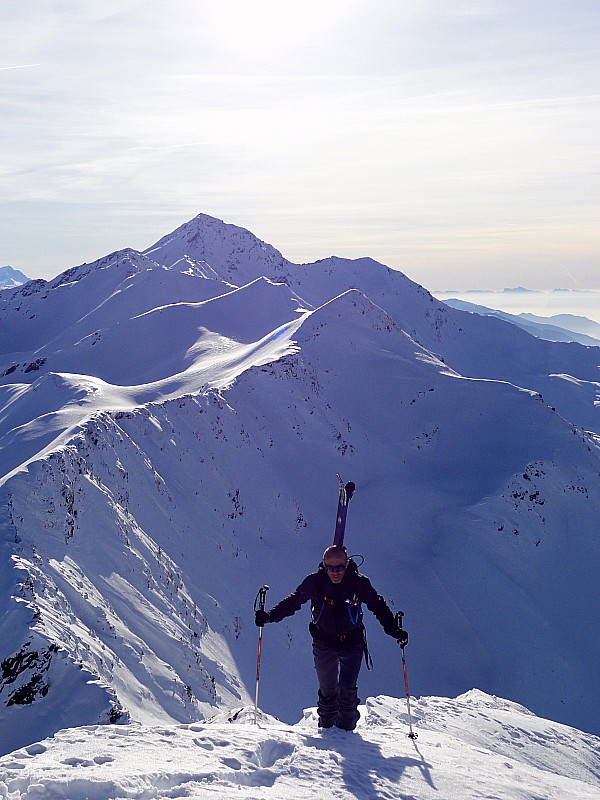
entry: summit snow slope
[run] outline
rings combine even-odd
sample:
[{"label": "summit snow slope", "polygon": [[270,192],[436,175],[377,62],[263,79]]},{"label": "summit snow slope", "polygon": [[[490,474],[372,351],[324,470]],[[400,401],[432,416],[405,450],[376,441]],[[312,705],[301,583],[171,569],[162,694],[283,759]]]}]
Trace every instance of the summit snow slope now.
[{"label": "summit snow slope", "polygon": [[[600,555],[595,522],[600,511],[600,451],[597,435],[581,429],[582,418],[596,424],[595,385],[599,349],[542,342],[506,323],[462,314],[435,302],[423,288],[369,259],[294,265],[249,233],[201,215],[142,254],[126,250],[44,281],[0,293],[0,526],[3,556],[0,572],[0,750],[26,746],[62,728],[113,721],[192,724],[224,707],[246,705],[252,696],[257,642],[251,605],[259,585],[270,584],[268,604],[287,594],[314,568],[332,536],[338,473],[358,484],[346,532],[349,550],[366,555],[364,570],[395,610],[404,609],[411,636],[411,689],[417,694],[457,695],[475,687],[524,703],[536,713],[594,732],[600,731],[600,643],[591,633],[600,623],[597,589]],[[293,724],[315,700],[306,609],[294,618],[265,629],[263,709]],[[375,671],[361,674],[361,697],[401,694],[397,647],[366,614]],[[562,386],[560,404],[548,401],[546,388]]]},{"label": "summit snow slope", "polygon": [[291,727],[261,713],[255,726],[251,709],[218,715],[204,723],[171,726],[94,726],[61,731],[51,739],[20,749],[0,760],[0,796],[14,800],[60,800],[124,798],[257,798],[284,800],[312,800],[316,798],[343,800],[383,800],[394,798],[433,800],[441,797],[465,800],[539,800],[543,798],[596,799],[600,790],[600,739],[533,716],[523,707],[473,691],[452,700],[430,697],[414,702],[420,737],[415,741],[406,738],[406,714],[403,702],[382,696],[371,698],[362,709],[363,720],[354,734],[333,730],[319,732],[311,709],[300,723]]}]

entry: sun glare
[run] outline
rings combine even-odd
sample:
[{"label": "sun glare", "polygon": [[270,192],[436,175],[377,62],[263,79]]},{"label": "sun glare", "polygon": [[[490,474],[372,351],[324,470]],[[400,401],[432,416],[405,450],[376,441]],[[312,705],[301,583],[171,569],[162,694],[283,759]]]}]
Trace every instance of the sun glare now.
[{"label": "sun glare", "polygon": [[219,44],[229,49],[244,53],[249,53],[294,46],[302,43],[308,39],[327,30],[350,11],[354,3],[349,0],[329,0],[325,2],[317,0],[305,0],[300,4],[283,3],[279,0],[256,0],[250,3],[239,0],[222,0],[207,11],[208,21]]}]

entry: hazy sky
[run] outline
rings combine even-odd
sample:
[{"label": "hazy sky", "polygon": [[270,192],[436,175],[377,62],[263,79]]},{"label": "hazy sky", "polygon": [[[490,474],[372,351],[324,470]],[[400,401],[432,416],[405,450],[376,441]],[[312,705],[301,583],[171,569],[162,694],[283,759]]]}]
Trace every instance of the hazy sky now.
[{"label": "hazy sky", "polygon": [[10,264],[32,277],[52,277],[68,267],[126,246],[142,249],[201,211],[248,228],[298,262],[331,255],[373,256],[431,289],[510,286],[600,288],[600,1],[591,0],[305,0],[295,6],[282,0],[3,0],[0,13],[0,264]]}]

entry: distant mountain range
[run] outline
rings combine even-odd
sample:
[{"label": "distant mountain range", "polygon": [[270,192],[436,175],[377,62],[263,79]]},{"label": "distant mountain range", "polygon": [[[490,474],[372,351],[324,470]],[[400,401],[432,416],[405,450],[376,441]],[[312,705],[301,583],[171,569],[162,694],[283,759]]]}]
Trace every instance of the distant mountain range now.
[{"label": "distant mountain range", "polygon": [[23,284],[27,283],[30,279],[20,271],[10,266],[2,266],[0,269],[0,290],[9,288],[13,288]]},{"label": "distant mountain range", "polygon": [[562,314],[546,317],[529,313],[513,314],[456,298],[444,299],[444,303],[454,308],[460,309],[487,316],[495,316],[518,326],[534,336],[552,341],[578,342],[585,345],[600,346],[600,324],[586,318],[570,314]]},{"label": "distant mountain range", "polygon": [[[600,512],[600,348],[536,338],[508,321],[449,307],[404,275],[371,259],[328,258],[309,264],[294,264],[248,231],[201,214],[142,252],[126,249],[68,270],[50,281],[37,280],[0,292],[0,527],[4,547],[0,567],[0,749],[5,752],[66,727],[132,720],[148,723],[196,721],[221,709],[251,702],[257,646],[252,603],[260,585],[269,583],[268,605],[289,593],[316,564],[333,535],[338,473],[358,486],[348,517],[347,547],[365,557],[364,570],[395,611],[402,608],[410,632],[411,690],[417,694],[453,696],[475,688],[525,704],[536,713],[600,733],[600,643],[594,633],[600,622],[598,516]],[[307,630],[308,610],[265,630],[260,701],[266,711],[288,721],[297,721],[316,694]],[[361,674],[362,695],[403,695],[398,648],[365,612],[375,670]]]},{"label": "distant mountain range", "polygon": [[[507,314],[507,321],[514,321],[518,324],[532,314],[536,323],[564,329],[568,332],[581,333],[599,338],[600,316],[600,289],[569,289],[535,290],[519,288],[498,291],[482,290],[433,291],[434,296],[440,300],[451,303],[464,302],[470,304],[469,310],[476,311],[479,306],[484,313],[498,311]],[[542,329],[535,335],[541,335]]]}]

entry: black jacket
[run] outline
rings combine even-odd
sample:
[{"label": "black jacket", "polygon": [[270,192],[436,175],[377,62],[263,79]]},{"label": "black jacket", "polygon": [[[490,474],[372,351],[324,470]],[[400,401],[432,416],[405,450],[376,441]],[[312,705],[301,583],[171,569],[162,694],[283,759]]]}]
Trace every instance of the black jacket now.
[{"label": "black jacket", "polygon": [[317,572],[309,574],[295,590],[269,611],[269,622],[278,622],[299,610],[304,603],[311,601],[311,621],[309,629],[313,638],[330,642],[353,644],[362,639],[363,624],[362,619],[362,604],[364,603],[375,616],[388,634],[394,637],[396,630],[396,622],[393,614],[382,596],[378,594],[367,577],[359,573],[354,561],[350,560],[348,567],[341,582],[334,585],[321,563]]}]

